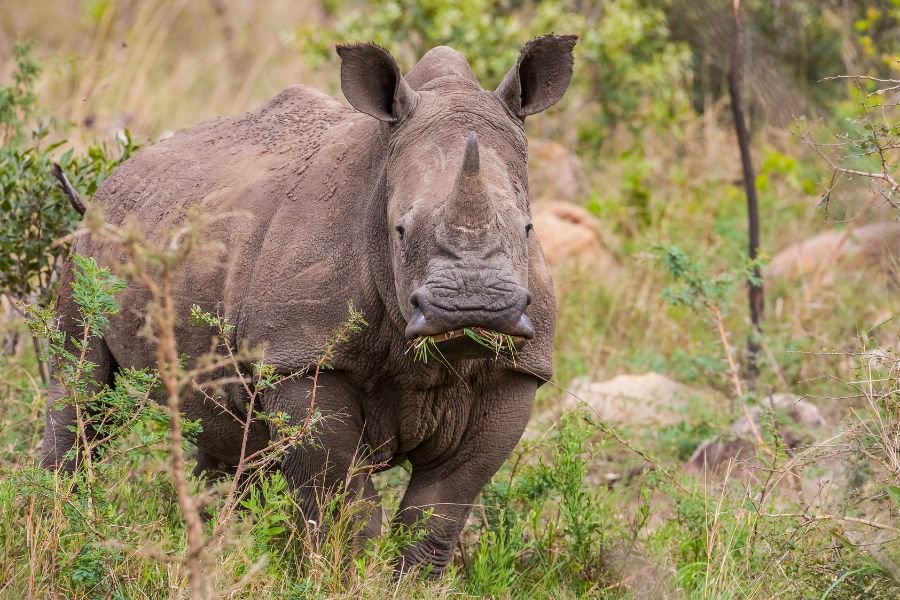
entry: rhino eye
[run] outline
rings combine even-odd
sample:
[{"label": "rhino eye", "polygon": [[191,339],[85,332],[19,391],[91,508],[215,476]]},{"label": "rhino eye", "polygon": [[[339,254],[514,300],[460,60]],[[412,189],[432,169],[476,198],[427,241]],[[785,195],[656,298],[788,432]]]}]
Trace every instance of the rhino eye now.
[{"label": "rhino eye", "polygon": [[528,223],[525,228],[526,237],[528,237],[530,233],[533,229],[534,228],[532,223]]},{"label": "rhino eye", "polygon": [[402,241],[404,239],[405,229],[402,225],[397,225],[395,228],[399,235],[399,239]]}]

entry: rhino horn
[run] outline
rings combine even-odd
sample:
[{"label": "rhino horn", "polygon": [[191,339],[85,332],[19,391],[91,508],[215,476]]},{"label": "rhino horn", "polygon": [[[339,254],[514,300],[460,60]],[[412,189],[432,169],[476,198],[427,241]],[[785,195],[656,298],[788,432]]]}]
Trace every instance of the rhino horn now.
[{"label": "rhino horn", "polygon": [[490,199],[486,191],[480,170],[480,163],[478,139],[477,133],[473,131],[467,137],[462,167],[450,196],[447,207],[447,217],[451,224],[469,229],[481,229],[489,223],[492,214]]}]

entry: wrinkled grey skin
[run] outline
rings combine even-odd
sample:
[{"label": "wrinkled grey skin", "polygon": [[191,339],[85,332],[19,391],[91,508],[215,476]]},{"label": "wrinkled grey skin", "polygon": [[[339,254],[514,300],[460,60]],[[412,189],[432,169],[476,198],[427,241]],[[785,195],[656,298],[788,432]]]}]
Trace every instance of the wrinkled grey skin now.
[{"label": "wrinkled grey skin", "polygon": [[[340,46],[342,91],[356,111],[310,88],[292,87],[252,113],[205,122],[146,149],[119,167],[94,196],[114,226],[135,218],[152,242],[184,224],[188,209],[219,217],[206,228],[207,251],[193,253],[178,273],[175,300],[182,320],[177,329],[179,349],[193,357],[209,351],[210,331],[187,324],[192,303],[224,315],[234,326],[234,345],[265,346],[265,358],[284,374],[298,371],[313,363],[328,338],[348,318],[348,300],[361,310],[370,325],[336,351],[332,370],[320,374],[316,401],[325,418],[317,446],[292,449],[280,464],[308,519],[319,520],[315,496],[344,484],[351,464],[395,465],[407,458],[413,467],[410,481],[395,522],[411,525],[433,508],[425,539],[406,549],[398,565],[405,569],[424,562],[438,574],[448,563],[472,501],[514,448],[527,424],[537,387],[550,376],[555,310],[550,274],[536,236],[530,233],[524,118],[547,108],[562,96],[571,78],[574,36],[545,36],[529,42],[497,91],[483,91],[462,55],[447,47],[431,49],[404,79],[388,52],[369,44]],[[408,341],[417,335],[445,332],[465,326],[484,326],[529,338],[514,364],[491,358],[453,359],[453,371],[436,362],[415,362]],[[116,368],[154,366],[154,344],[140,334],[148,291],[133,283],[118,298],[123,307],[91,354],[98,380],[111,382]],[[184,400],[186,418],[201,419],[199,469],[231,468],[239,461],[241,423],[198,395]],[[53,408],[62,391],[52,388],[41,462],[48,468],[73,468],[63,458],[73,444],[71,408]],[[297,423],[307,415],[311,381],[297,377],[261,398],[263,411],[285,411]],[[73,249],[112,266],[124,260],[121,248],[84,236]],[[70,295],[71,272],[68,266],[62,280],[59,308],[63,329],[77,337],[76,309]],[[224,402],[240,418],[248,401],[240,385],[227,388]],[[257,422],[253,425],[248,453],[264,447],[276,432]],[[366,498],[378,499],[365,469],[347,484]],[[367,524],[366,535],[378,535],[382,515],[375,513]]]}]

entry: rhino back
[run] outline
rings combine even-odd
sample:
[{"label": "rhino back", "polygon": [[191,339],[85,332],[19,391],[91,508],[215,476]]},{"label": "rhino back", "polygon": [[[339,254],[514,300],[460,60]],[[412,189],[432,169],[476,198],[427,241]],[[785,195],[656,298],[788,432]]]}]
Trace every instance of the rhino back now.
[{"label": "rhino back", "polygon": [[[300,368],[315,358],[328,336],[347,316],[347,301],[355,301],[358,306],[372,301],[371,286],[361,268],[365,266],[368,208],[385,152],[379,123],[314,90],[300,86],[287,89],[261,108],[243,115],[217,119],[180,132],[144,150],[121,166],[101,187],[94,199],[103,205],[106,221],[116,226],[134,218],[149,241],[162,240],[187,221],[190,210],[205,215],[204,244],[179,268],[175,293],[179,312],[185,319],[178,332],[181,349],[193,356],[208,350],[208,335],[198,333],[186,323],[192,303],[224,314],[236,327],[237,343],[267,344],[267,359],[286,370]],[[147,291],[133,284],[119,299],[125,310],[114,320],[106,339],[119,364],[141,366],[152,364],[152,349],[135,336],[142,323],[141,310],[147,299]],[[109,263],[124,261],[121,249],[97,239],[81,239],[75,249]]]}]

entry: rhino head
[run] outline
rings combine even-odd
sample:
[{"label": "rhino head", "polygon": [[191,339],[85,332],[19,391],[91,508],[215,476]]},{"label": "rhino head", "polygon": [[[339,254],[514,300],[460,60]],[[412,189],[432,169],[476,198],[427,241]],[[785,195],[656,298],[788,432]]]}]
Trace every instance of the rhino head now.
[{"label": "rhino head", "polygon": [[523,46],[517,61],[494,92],[483,90],[464,57],[447,46],[429,51],[405,78],[388,52],[372,43],[340,46],[342,92],[354,108],[383,122],[387,137],[386,178],[387,201],[386,212],[394,284],[408,339],[445,333],[467,327],[481,327],[524,338],[534,337],[534,328],[525,311],[532,300],[529,291],[529,250],[531,231],[527,182],[527,146],[524,117],[547,109],[562,97],[571,79],[575,36],[539,36]]}]

